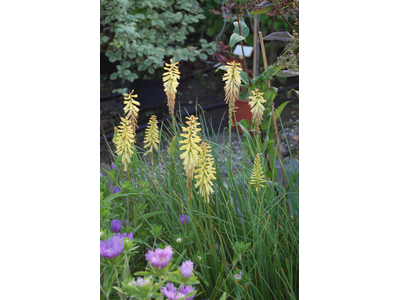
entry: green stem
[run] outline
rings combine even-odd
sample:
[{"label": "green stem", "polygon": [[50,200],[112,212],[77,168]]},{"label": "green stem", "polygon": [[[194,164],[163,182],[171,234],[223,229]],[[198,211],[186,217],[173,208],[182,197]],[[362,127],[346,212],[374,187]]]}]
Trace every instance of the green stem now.
[{"label": "green stem", "polygon": [[[126,252],[125,255],[126,265],[128,269],[128,274],[130,274],[129,262]],[[125,280],[125,266],[124,268],[124,282]]]},{"label": "green stem", "polygon": [[[114,264],[115,275],[116,273],[116,279],[118,287],[119,289],[120,287],[120,286],[118,278],[118,274],[116,266]],[[123,298],[118,290],[118,294],[121,300],[123,300]]]},{"label": "green stem", "polygon": [[175,293],[174,299],[176,299],[176,297],[180,290],[183,284],[180,284],[180,285],[177,290],[176,295]]},{"label": "green stem", "polygon": [[[160,300],[163,300],[163,296],[164,296],[162,292],[162,285],[160,288]],[[160,283],[162,281],[162,277],[160,275],[159,279]]]},{"label": "green stem", "polygon": [[152,171],[152,180],[154,183],[154,169],[153,156],[153,152],[151,152],[151,157]]},{"label": "green stem", "polygon": [[[241,40],[240,42],[243,56],[243,60],[245,68],[246,73],[248,77],[249,85],[252,86],[251,80],[249,74],[246,61],[246,58],[244,54],[243,41]],[[238,3],[236,0],[236,5],[237,17],[238,23],[239,35],[241,35],[241,28],[240,24],[239,13]]]},{"label": "green stem", "polygon": [[127,227],[129,227],[129,201],[127,196],[126,198],[127,212]]}]

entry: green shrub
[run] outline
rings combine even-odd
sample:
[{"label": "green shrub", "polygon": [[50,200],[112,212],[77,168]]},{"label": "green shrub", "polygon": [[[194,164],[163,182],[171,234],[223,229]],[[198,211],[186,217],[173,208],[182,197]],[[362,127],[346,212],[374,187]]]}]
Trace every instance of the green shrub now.
[{"label": "green shrub", "polygon": [[100,41],[102,49],[111,62],[117,62],[117,71],[111,74],[110,79],[114,80],[119,78],[123,81],[127,80],[131,82],[138,78],[144,79],[161,77],[164,62],[171,58],[175,61],[195,61],[197,57],[201,59],[207,59],[207,55],[213,55],[216,46],[203,39],[199,39],[199,45],[184,47],[185,41],[189,33],[195,31],[193,24],[205,18],[197,0],[102,0],[100,14],[102,28]]}]

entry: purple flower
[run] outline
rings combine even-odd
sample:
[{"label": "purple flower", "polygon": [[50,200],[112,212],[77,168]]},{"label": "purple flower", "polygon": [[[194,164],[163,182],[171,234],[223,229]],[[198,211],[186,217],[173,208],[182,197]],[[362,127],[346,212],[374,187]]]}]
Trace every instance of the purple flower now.
[{"label": "purple flower", "polygon": [[189,259],[188,261],[186,261],[181,265],[180,270],[181,275],[185,277],[190,278],[193,270],[193,261],[192,263]]},{"label": "purple flower", "polygon": [[127,238],[132,240],[133,238],[133,234],[131,231],[129,234],[125,233],[121,234],[122,233],[118,233],[114,236],[117,236],[121,239]]},{"label": "purple flower", "polygon": [[235,274],[234,277],[236,280],[240,280],[242,277],[242,272],[238,273],[240,274]]},{"label": "purple flower", "polygon": [[101,172],[100,173],[100,178],[103,178],[103,176]]},{"label": "purple flower", "polygon": [[121,191],[121,189],[116,186],[115,185],[113,193],[115,194]]},{"label": "purple flower", "polygon": [[179,218],[182,224],[188,223],[189,221],[189,216],[187,215],[179,215]]},{"label": "purple flower", "polygon": [[123,240],[121,243],[121,239],[117,236],[113,236],[113,237],[105,241],[100,241],[100,255],[105,258],[109,258],[111,259],[116,257],[120,255],[123,249],[124,245],[123,244]]},{"label": "purple flower", "polygon": [[165,249],[161,249],[157,248],[154,252],[150,250],[148,250],[148,252],[145,256],[148,261],[150,262],[153,267],[161,269],[167,266],[171,259],[173,254],[173,249],[169,246],[168,245]]},{"label": "purple flower", "polygon": [[115,233],[119,232],[121,230],[122,222],[121,220],[112,220],[111,223],[111,231]]},{"label": "purple flower", "polygon": [[[175,300],[185,296],[187,294],[195,290],[195,288],[191,286],[187,286],[187,287],[183,285],[180,290],[179,293],[172,283],[169,283],[165,285],[167,286],[162,288],[162,291],[167,298],[171,300]],[[196,296],[194,295],[186,298],[184,299],[186,300],[191,300]]]},{"label": "purple flower", "polygon": [[112,169],[116,169],[116,165],[115,167],[114,163],[111,163],[111,167]]}]

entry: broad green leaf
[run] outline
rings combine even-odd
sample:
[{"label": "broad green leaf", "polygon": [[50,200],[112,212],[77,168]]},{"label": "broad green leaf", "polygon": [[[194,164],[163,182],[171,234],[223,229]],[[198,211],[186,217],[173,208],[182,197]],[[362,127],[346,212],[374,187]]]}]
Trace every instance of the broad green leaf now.
[{"label": "broad green leaf", "polygon": [[274,32],[264,37],[263,40],[268,40],[270,41],[275,40],[280,41],[289,42],[292,40],[293,36],[289,33],[287,31],[283,31],[281,32]]},{"label": "broad green leaf", "polygon": [[[240,22],[241,36],[243,36],[245,39],[249,34],[249,29],[245,23],[241,21]],[[233,32],[234,33],[238,33],[236,34],[240,35],[239,30],[239,23],[237,21],[233,22],[235,28]]]},{"label": "broad green leaf", "polygon": [[230,43],[229,43],[231,48],[233,48],[234,45],[240,41],[245,39],[246,38],[236,33],[233,33],[230,38]]},{"label": "broad green leaf", "polygon": [[241,72],[240,70],[240,74],[242,82],[246,85],[249,85],[249,81],[248,78],[247,73],[242,70]]},{"label": "broad green leaf", "polygon": [[289,102],[290,102],[292,101],[287,101],[283,103],[279,106],[279,107],[275,109],[275,119],[278,119],[283,110]]}]

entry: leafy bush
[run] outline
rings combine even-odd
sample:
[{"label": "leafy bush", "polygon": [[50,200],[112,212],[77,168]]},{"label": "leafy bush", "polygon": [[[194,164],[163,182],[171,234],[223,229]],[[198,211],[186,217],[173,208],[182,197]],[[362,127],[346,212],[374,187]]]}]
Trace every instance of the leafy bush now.
[{"label": "leafy bush", "polygon": [[174,61],[195,61],[196,58],[205,59],[214,53],[215,45],[203,39],[199,40],[200,47],[189,46],[184,48],[184,43],[189,33],[196,31],[192,25],[205,18],[197,0],[101,0],[101,9],[100,14],[102,29],[100,38],[101,50],[105,52],[111,62],[118,62],[117,71],[111,74],[110,79],[114,80],[118,78],[132,82],[138,78],[161,78],[163,64],[166,59],[172,57]]}]

